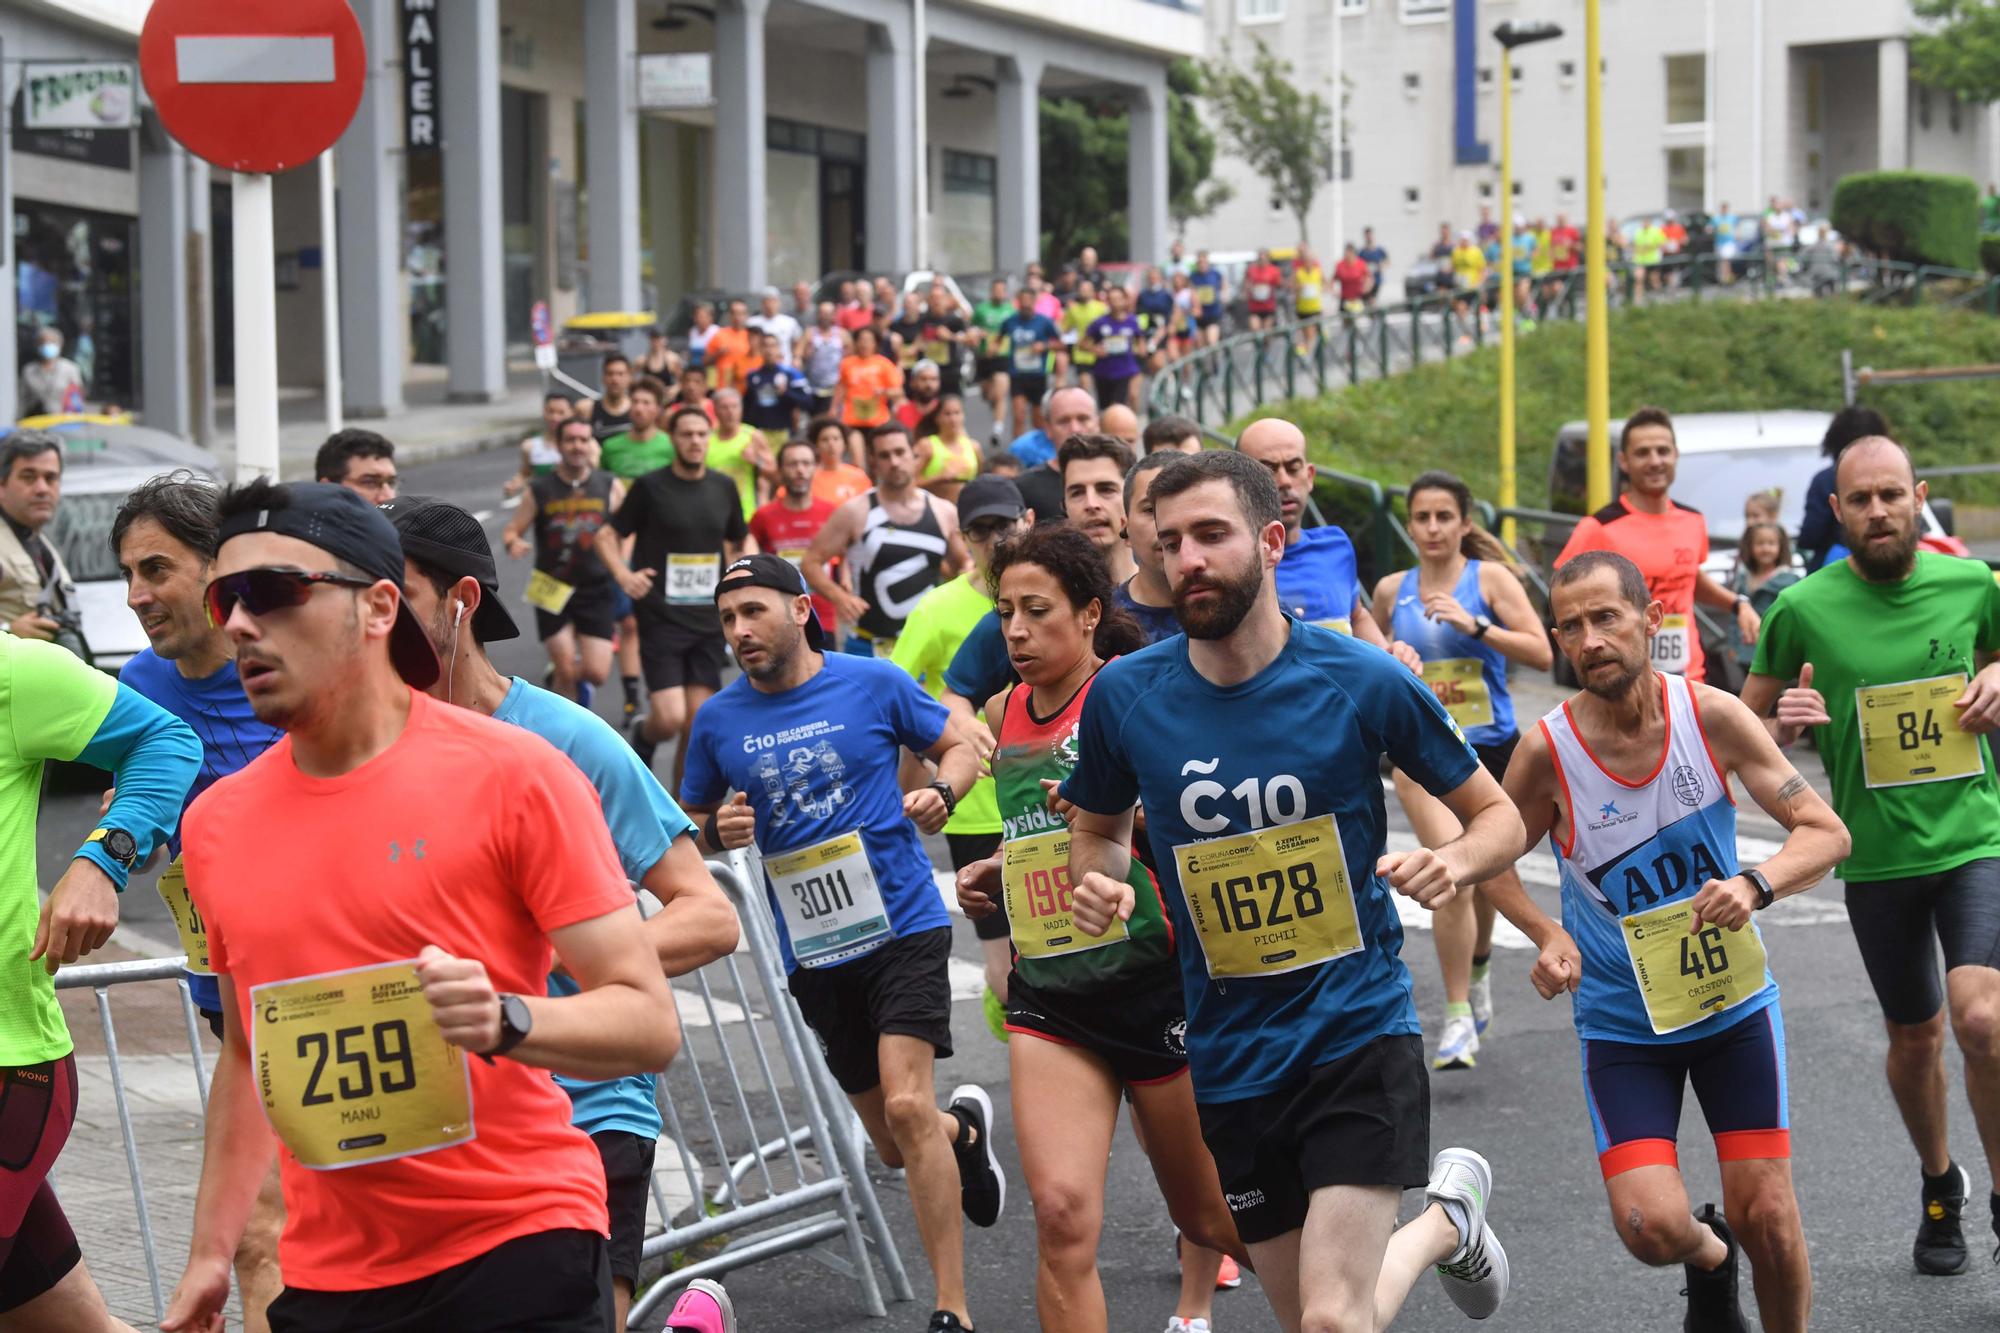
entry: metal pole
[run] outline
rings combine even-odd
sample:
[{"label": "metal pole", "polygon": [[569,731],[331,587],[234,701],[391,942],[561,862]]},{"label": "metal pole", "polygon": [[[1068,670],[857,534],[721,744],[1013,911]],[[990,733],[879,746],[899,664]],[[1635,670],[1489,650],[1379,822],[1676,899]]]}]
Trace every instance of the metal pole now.
[{"label": "metal pole", "polygon": [[1715,0],[1704,0],[1705,45],[1704,51],[1703,211],[1713,216],[1716,206],[1716,112],[1717,102],[1716,79],[1717,36],[1716,29]]},{"label": "metal pole", "polygon": [[236,480],[243,483],[260,476],[279,477],[280,452],[277,372],[272,179],[268,176],[232,172],[232,200],[235,409]]},{"label": "metal pole", "polygon": [[1584,0],[1585,24],[1587,229],[1586,238],[1587,325],[1586,330],[1586,401],[1588,425],[1587,502],[1593,512],[1611,502],[1611,476],[1608,427],[1609,405],[1609,357],[1606,290],[1604,173],[1603,166],[1601,45],[1600,40],[1600,0]]},{"label": "metal pole", "polygon": [[1331,187],[1332,235],[1326,251],[1326,255],[1337,260],[1343,249],[1345,232],[1344,215],[1344,173],[1342,169],[1342,155],[1344,147],[1344,128],[1342,98],[1344,75],[1344,36],[1341,9],[1343,0],[1332,0],[1332,101],[1334,129],[1334,156]]},{"label": "metal pole", "polygon": [[[1758,202],[1765,198],[1764,156],[1765,138],[1764,109],[1764,83],[1766,76],[1764,17],[1764,0],[1752,0],[1751,11],[1752,43],[1751,47],[1753,66],[1751,82],[1751,169],[1752,191],[1751,204],[1761,218],[1764,205]],[[1760,250],[1760,267],[1767,263],[1769,256]],[[1595,14],[1595,0],[1590,0],[1593,19]]]},{"label": "metal pole", "polygon": [[[1515,332],[1514,219],[1512,212],[1512,150],[1511,117],[1512,50],[1502,45],[1502,67],[1499,72],[1500,166],[1499,196],[1502,202],[1500,280],[1499,491],[1501,509],[1510,510],[1517,504],[1515,417]],[[1513,519],[1503,519],[1502,540],[1511,547],[1515,539]]]},{"label": "metal pole", "polygon": [[914,126],[914,267],[920,270],[930,268],[927,201],[928,194],[927,93],[927,23],[926,0],[913,0]]},{"label": "metal pole", "polygon": [[325,416],[329,436],[344,429],[344,390],[341,354],[338,267],[338,246],[335,215],[335,150],[330,148],[321,155],[319,177],[319,206],[321,245],[321,293]]}]

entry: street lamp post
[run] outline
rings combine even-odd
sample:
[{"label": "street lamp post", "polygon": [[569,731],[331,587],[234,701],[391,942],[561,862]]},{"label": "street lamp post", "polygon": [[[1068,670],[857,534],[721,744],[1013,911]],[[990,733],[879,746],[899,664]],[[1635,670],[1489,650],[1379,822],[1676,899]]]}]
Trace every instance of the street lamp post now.
[{"label": "street lamp post", "polygon": [[[1503,512],[1517,505],[1516,462],[1516,435],[1514,227],[1511,106],[1512,54],[1515,48],[1560,37],[1563,30],[1556,24],[1540,21],[1518,22],[1509,20],[1497,26],[1492,34],[1502,47],[1502,68],[1498,70],[1501,144],[1499,194],[1501,210],[1500,309],[1500,345],[1499,502]],[[1501,539],[1511,547],[1516,537],[1514,518],[1506,516],[1502,523]]]},{"label": "street lamp post", "polygon": [[[1609,358],[1602,113],[1602,72],[1599,0],[1585,0],[1586,135],[1586,211],[1585,280],[1587,288],[1586,331],[1587,506],[1593,513],[1611,503],[1611,466],[1609,436]],[[1762,88],[1761,55],[1753,94]],[[1760,145],[1762,116],[1753,116]]]}]

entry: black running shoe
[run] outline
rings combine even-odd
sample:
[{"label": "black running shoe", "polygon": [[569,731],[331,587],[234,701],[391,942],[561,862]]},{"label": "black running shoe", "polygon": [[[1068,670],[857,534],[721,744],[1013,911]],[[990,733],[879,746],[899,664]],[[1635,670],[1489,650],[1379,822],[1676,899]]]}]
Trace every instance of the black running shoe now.
[{"label": "black running shoe", "polygon": [[1924,1176],[1921,1194],[1922,1215],[1913,1249],[1914,1264],[1919,1272],[1928,1275],[1957,1275],[1965,1272],[1969,1264],[1969,1254],[1961,1223],[1962,1211],[1970,1192],[1970,1179],[1962,1167],[1953,1162],[1942,1177],[1935,1180]]},{"label": "black running shoe", "polygon": [[1713,1270],[1703,1270],[1691,1265],[1684,1265],[1687,1305],[1683,1328],[1685,1333],[1750,1333],[1739,1303],[1739,1248],[1721,1215],[1712,1204],[1705,1204],[1696,1217],[1697,1222],[1710,1228],[1725,1244],[1727,1252],[1724,1262]]},{"label": "black running shoe", "polygon": [[993,1227],[1004,1210],[1005,1178],[993,1149],[989,1129],[992,1116],[992,1104],[986,1092],[980,1086],[968,1084],[954,1089],[948,1106],[965,1127],[953,1148],[962,1182],[962,1209],[966,1218],[981,1227]]},{"label": "black running shoe", "polygon": [[649,737],[644,730],[644,717],[633,717],[626,730],[627,737],[632,747],[644,765],[651,768],[658,743]]},{"label": "black running shoe", "polygon": [[926,1333],[973,1333],[972,1329],[951,1312],[946,1310],[938,1310],[933,1313],[927,1326]]},{"label": "black running shoe", "polygon": [[2000,1265],[2000,1192],[1994,1192],[1991,1196],[1990,1203],[1993,1219],[1993,1228],[1996,1238],[1996,1245],[1992,1256],[1995,1263]]}]

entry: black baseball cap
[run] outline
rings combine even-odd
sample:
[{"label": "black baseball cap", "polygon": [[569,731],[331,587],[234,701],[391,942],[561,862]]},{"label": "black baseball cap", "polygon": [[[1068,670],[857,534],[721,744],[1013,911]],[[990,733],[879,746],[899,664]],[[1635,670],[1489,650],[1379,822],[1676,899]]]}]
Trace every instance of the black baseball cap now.
[{"label": "black baseball cap", "polygon": [[496,565],[482,524],[465,509],[442,499],[418,496],[400,497],[379,507],[395,526],[405,555],[439,570],[454,579],[470,576],[479,583],[484,593],[472,617],[473,628],[481,644],[519,637],[519,628],[501,601]]},{"label": "black baseball cap", "polygon": [[961,490],[956,503],[960,528],[966,528],[979,519],[996,516],[1017,520],[1026,510],[1025,500],[1016,482],[1010,478],[992,475],[980,475],[967,482]]},{"label": "black baseball cap", "polygon": [[[801,572],[783,557],[768,552],[739,557],[723,570],[716,587],[716,600],[725,592],[754,586],[768,588],[789,596],[812,595]],[[807,619],[804,629],[807,645],[816,651],[826,651],[824,630],[816,610]]]},{"label": "black baseball cap", "polygon": [[[393,582],[400,594],[404,587],[404,555],[396,530],[387,517],[354,491],[339,484],[313,482],[273,485],[267,492],[272,507],[240,510],[221,521],[217,548],[233,538],[255,532],[267,532],[299,539],[360,570],[365,577]],[[427,689],[440,677],[440,667],[430,639],[405,599],[401,599],[389,642],[391,658],[400,676],[414,688]]]}]

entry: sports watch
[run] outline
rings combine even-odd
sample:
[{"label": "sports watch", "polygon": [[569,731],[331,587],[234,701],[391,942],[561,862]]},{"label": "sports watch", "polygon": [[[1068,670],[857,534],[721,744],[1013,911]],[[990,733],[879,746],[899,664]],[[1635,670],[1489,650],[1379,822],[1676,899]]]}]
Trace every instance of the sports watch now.
[{"label": "sports watch", "polygon": [[928,786],[939,794],[944,804],[948,818],[954,813],[958,801],[958,797],[951,785],[947,782],[942,780],[932,781]]},{"label": "sports watch", "polygon": [[499,995],[500,1009],[500,1037],[498,1042],[490,1051],[483,1053],[488,1057],[506,1054],[521,1043],[529,1034],[532,1028],[532,1014],[520,996],[509,993]]},{"label": "sports watch", "polygon": [[1769,880],[1759,869],[1749,868],[1742,871],[1742,877],[1749,881],[1758,896],[1758,900],[1753,910],[1762,910],[1771,905],[1775,897],[1774,890]]},{"label": "sports watch", "polygon": [[1475,630],[1471,637],[1476,640],[1481,639],[1494,627],[1495,622],[1488,616],[1482,613],[1474,616]]},{"label": "sports watch", "polygon": [[104,850],[111,858],[129,871],[136,866],[139,858],[136,842],[132,835],[123,829],[100,827],[91,832],[86,839],[86,843],[102,843]]}]

